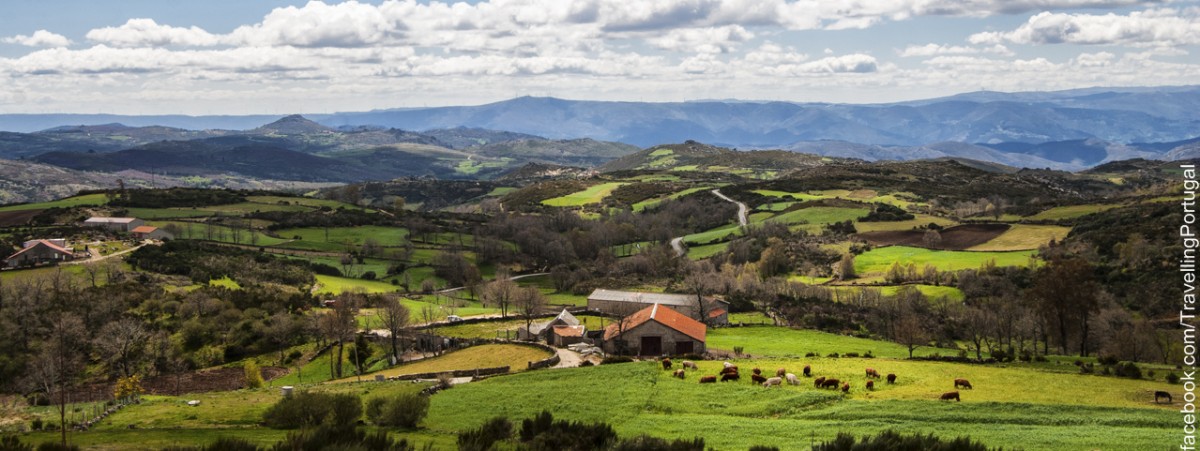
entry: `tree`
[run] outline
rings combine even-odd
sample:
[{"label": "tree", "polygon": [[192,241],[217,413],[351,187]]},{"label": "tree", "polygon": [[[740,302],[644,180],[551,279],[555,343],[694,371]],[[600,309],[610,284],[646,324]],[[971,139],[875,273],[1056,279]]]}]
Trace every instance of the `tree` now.
[{"label": "tree", "polygon": [[399,335],[407,326],[409,322],[409,310],[393,296],[383,298],[381,307],[376,310],[376,314],[383,328],[388,331],[390,340],[392,361],[393,365],[401,360],[398,343]]},{"label": "tree", "polygon": [[268,325],[265,331],[266,335],[272,344],[277,347],[279,355],[279,364],[283,365],[284,357],[284,350],[296,342],[303,334],[303,325],[289,314],[285,312],[279,312],[268,318]]},{"label": "tree", "polygon": [[97,349],[106,356],[105,360],[110,370],[115,370],[123,377],[128,377],[134,374],[144,354],[147,339],[152,335],[142,325],[139,321],[131,318],[124,318],[107,324],[101,329],[95,342]]},{"label": "tree", "polygon": [[66,313],[52,316],[48,337],[40,345],[37,356],[31,364],[30,375],[40,390],[52,399],[57,395],[57,402],[60,415],[61,444],[65,447],[67,443],[66,429],[67,390],[84,368],[83,355],[85,350],[78,345],[85,342],[86,326],[77,315]]},{"label": "tree", "polygon": [[485,286],[482,295],[482,300],[484,304],[500,309],[502,317],[507,317],[509,308],[515,300],[520,287],[513,281],[502,275],[498,274],[497,279],[490,282]]},{"label": "tree", "polygon": [[526,330],[528,331],[534,318],[543,311],[546,305],[546,300],[543,294],[535,287],[521,287],[516,290],[515,303],[515,307],[521,318],[525,320],[526,324]]},{"label": "tree", "polygon": [[717,285],[716,283],[719,279],[718,275],[710,262],[702,261],[697,263],[690,265],[688,273],[684,277],[683,284],[687,291],[696,297],[697,313],[701,321],[707,324],[708,320],[707,309],[707,297],[716,291]]},{"label": "tree", "polygon": [[917,314],[910,312],[902,312],[895,325],[895,337],[897,342],[903,345],[907,348],[910,360],[913,356],[914,349],[929,345],[930,336],[920,318]]},{"label": "tree", "polygon": [[842,256],[837,265],[837,274],[840,280],[847,280],[855,278],[856,276],[854,268],[854,255],[847,253]]},{"label": "tree", "polygon": [[1075,334],[1079,335],[1080,356],[1088,355],[1089,323],[1090,317],[1097,304],[1098,289],[1092,267],[1087,261],[1080,258],[1053,259],[1035,274],[1032,287],[1027,292],[1028,296],[1047,323],[1051,332],[1055,334],[1062,354],[1066,355],[1070,337]]},{"label": "tree", "polygon": [[334,318],[332,330],[333,334],[332,339],[337,341],[337,352],[336,373],[339,378],[343,376],[342,365],[344,353],[345,342],[353,339],[358,329],[357,324],[357,315],[359,308],[361,295],[357,293],[342,293],[337,298],[332,311]]},{"label": "tree", "polygon": [[926,247],[935,247],[939,246],[942,240],[941,234],[936,230],[930,229],[925,232],[922,238],[922,240]]}]

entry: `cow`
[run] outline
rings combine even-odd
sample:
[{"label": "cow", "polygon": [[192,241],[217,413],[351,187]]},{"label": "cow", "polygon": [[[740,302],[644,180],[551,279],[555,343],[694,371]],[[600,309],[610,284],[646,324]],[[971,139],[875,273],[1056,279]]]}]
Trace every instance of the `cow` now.
[{"label": "cow", "polygon": [[762,374],[762,370],[759,368],[756,367],[752,369],[752,373],[755,375],[760,375]]},{"label": "cow", "polygon": [[726,374],[734,373],[738,373],[738,367],[732,365],[730,366],[725,367],[718,373],[723,375]]},{"label": "cow", "polygon": [[798,385],[800,384],[798,379],[796,375],[792,373],[786,373],[785,375],[785,379],[789,385]]},{"label": "cow", "polygon": [[872,380],[868,380],[865,385],[865,388],[868,390],[874,390],[874,381]]},{"label": "cow", "polygon": [[841,382],[837,379],[831,379],[826,379],[822,382],[821,387],[826,388],[837,389]]},{"label": "cow", "polygon": [[814,380],[814,385],[816,388],[820,388],[825,380],[827,378],[823,377],[819,377]]},{"label": "cow", "polygon": [[774,377],[768,378],[761,384],[765,387],[776,386],[782,386],[782,379],[778,377]]},{"label": "cow", "polygon": [[729,368],[735,366],[729,362],[725,361],[724,363],[723,361],[723,367],[725,368]]},{"label": "cow", "polygon": [[672,365],[672,361],[668,358],[664,358],[661,363],[662,363],[663,370],[667,370],[671,369]]},{"label": "cow", "polygon": [[1155,391],[1154,395],[1155,397],[1155,403],[1159,403],[1159,399],[1163,397],[1167,398],[1167,403],[1169,404],[1173,403],[1172,397],[1170,393],[1165,391]]},{"label": "cow", "polygon": [[965,379],[954,379],[954,388],[959,388],[961,387],[969,389],[973,389],[973,388],[969,381]]},{"label": "cow", "polygon": [[717,376],[702,376],[698,382],[702,384],[707,383],[715,383],[717,380]]},{"label": "cow", "polygon": [[778,368],[776,372],[776,377],[780,377],[780,378],[784,377],[787,373],[786,369],[784,368]]},{"label": "cow", "polygon": [[950,391],[952,392],[947,392],[941,395],[940,400],[950,400],[952,399],[956,401],[961,402],[960,396],[958,391]]},{"label": "cow", "polygon": [[887,383],[890,384],[894,384],[896,380],[897,376],[893,373],[889,373],[887,376]]},{"label": "cow", "polygon": [[767,381],[767,378],[763,376],[760,374],[753,374],[751,375],[752,383],[760,384],[763,383]]},{"label": "cow", "polygon": [[729,373],[723,373],[720,380],[723,382],[728,381],[736,381],[740,379],[739,373],[735,372],[731,372]]},{"label": "cow", "polygon": [[683,369],[679,369],[674,371],[673,376],[681,379],[685,379],[685,372]]},{"label": "cow", "polygon": [[697,366],[694,362],[685,360],[681,362],[682,367],[686,369],[698,370]]},{"label": "cow", "polygon": [[811,368],[809,365],[805,365],[803,369],[803,373],[804,377],[811,377]]},{"label": "cow", "polygon": [[878,372],[875,369],[871,368],[867,368],[865,369],[866,377],[869,378],[879,378],[880,376]]},{"label": "cow", "polygon": [[845,383],[841,388],[841,391],[848,394],[850,389],[850,385],[849,383]]}]

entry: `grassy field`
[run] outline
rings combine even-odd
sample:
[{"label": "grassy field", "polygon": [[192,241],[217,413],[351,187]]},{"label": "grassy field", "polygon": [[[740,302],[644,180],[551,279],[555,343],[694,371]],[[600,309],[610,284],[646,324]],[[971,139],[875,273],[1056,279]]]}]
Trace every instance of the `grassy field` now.
[{"label": "grassy field", "polygon": [[558,207],[575,207],[598,203],[619,187],[626,183],[621,182],[610,182],[592,186],[582,191],[555,198],[547,199],[542,201],[543,205]]},{"label": "grassy field", "polygon": [[294,249],[342,252],[348,249],[360,249],[367,238],[372,238],[382,246],[397,246],[402,244],[409,238],[407,229],[397,227],[375,226],[357,226],[359,227],[303,228],[283,229],[276,231],[277,235],[286,239],[296,239],[279,247]]},{"label": "grassy field", "polygon": [[107,204],[108,200],[106,194],[87,194],[85,195],[75,196],[48,202],[21,204],[0,206],[0,212],[9,211],[37,210],[57,207],[62,208],[86,205],[102,205]]},{"label": "grassy field", "polygon": [[999,236],[985,243],[969,248],[972,251],[1008,251],[1036,249],[1052,240],[1060,241],[1070,232],[1070,228],[1061,226],[1014,224],[1011,228]]},{"label": "grassy field", "polygon": [[[851,351],[862,355],[870,351],[875,357],[908,358],[907,348],[896,343],[839,335],[812,330],[792,329],[783,327],[765,326],[763,327],[742,327],[711,329],[708,334],[708,347],[715,349],[732,350],[736,346],[742,346],[745,352],[756,357],[799,358],[811,352],[823,356],[833,353],[843,354]],[[957,355],[957,350],[923,347],[916,350],[914,355],[922,356],[937,353],[943,355]]]},{"label": "grassy field", "polygon": [[684,236],[684,242],[690,244],[705,244],[726,239],[731,235],[738,235],[742,234],[741,226],[734,224],[723,226],[706,231]]},{"label": "grassy field", "polygon": [[995,252],[945,251],[903,246],[890,246],[873,249],[860,255],[855,258],[855,270],[860,278],[882,277],[895,262],[914,263],[918,268],[922,268],[927,264],[931,264],[943,271],[953,271],[965,269],[979,268],[989,261],[994,261],[996,266],[1024,266],[1030,264],[1030,258],[1036,251]]},{"label": "grassy field", "polygon": [[902,221],[866,222],[856,222],[855,227],[858,232],[888,231],[895,230],[911,230],[917,227],[925,226],[931,223],[935,223],[943,227],[950,227],[958,224],[955,221],[940,217],[922,214],[915,214],[914,219]]},{"label": "grassy field", "polygon": [[1030,220],[1059,220],[1075,218],[1094,213],[1104,211],[1121,206],[1118,204],[1089,204],[1087,205],[1082,205],[1055,207],[1024,218]]},{"label": "grassy field", "polygon": [[[745,449],[754,444],[768,444],[788,450],[807,450],[811,440],[831,439],[839,430],[860,435],[891,428],[906,432],[932,432],[946,436],[967,435],[993,446],[1017,447],[1029,450],[1094,449],[1152,449],[1172,434],[1179,413],[1150,405],[1148,393],[1155,383],[1091,376],[1079,376],[1025,369],[878,359],[820,359],[735,362],[742,366],[799,368],[810,363],[816,373],[851,381],[851,395],[816,389],[809,384],[767,389],[745,382],[697,385],[694,373],[685,380],[673,379],[653,363],[636,363],[554,371],[540,371],[502,377],[460,387],[434,397],[427,425],[434,430],[449,432],[471,428],[496,415],[523,419],[547,408],[563,419],[610,422],[623,436],[649,432],[662,437],[705,437],[706,445],[718,449]],[[861,389],[864,365],[901,375],[898,384],[867,392]],[[951,390],[951,380],[962,376],[975,382],[976,390],[964,390],[962,403],[945,403],[935,399],[940,393]],[[603,401],[579,402],[579,387],[605,381]],[[715,374],[721,362],[700,362],[702,374]]]},{"label": "grassy field", "polygon": [[692,246],[688,247],[687,252],[687,257],[693,260],[698,260],[710,257],[724,251],[728,248],[729,243],[718,243],[706,245]]},{"label": "grassy field", "polygon": [[674,199],[704,190],[712,189],[710,186],[701,186],[680,191],[666,196],[649,199],[634,203],[631,207],[633,212],[640,212],[648,208],[654,207],[669,199]]},{"label": "grassy field", "polygon": [[[178,238],[197,239],[208,239],[208,232],[211,228],[213,241],[229,243],[234,243],[234,229],[230,227],[219,225],[199,224],[182,221],[166,221],[157,220],[153,221],[147,221],[147,225],[163,228],[169,224],[176,224],[182,232]],[[269,236],[261,233],[257,233],[257,242],[252,243],[250,231],[241,228],[238,232],[240,234],[239,243],[247,245],[272,246],[285,242],[286,240]]]},{"label": "grassy field", "polygon": [[[550,357],[550,353],[541,349],[528,346],[505,344],[493,344],[476,346],[449,353],[442,356],[425,359],[365,375],[372,378],[376,375],[383,375],[389,377],[411,374],[509,366],[512,373],[527,369],[528,362],[537,361]],[[353,382],[355,378],[346,378],[333,382]]]},{"label": "grassy field", "polygon": [[790,225],[802,224],[801,228],[810,231],[819,231],[822,225],[849,220],[853,221],[868,214],[869,210],[865,208],[821,207],[811,207],[781,214],[766,220],[770,222],[777,222]]},{"label": "grassy field", "polygon": [[[954,302],[961,302],[965,299],[963,292],[957,288],[948,286],[920,285],[907,285],[916,289],[928,298],[932,299],[945,298]],[[835,286],[831,287],[839,297],[852,295],[861,290],[872,289],[879,290],[881,295],[885,297],[895,297],[904,286],[861,287],[847,286]]]},{"label": "grassy field", "polygon": [[358,290],[362,290],[368,293],[385,293],[399,291],[401,287],[393,285],[387,282],[373,281],[332,276],[322,275],[316,275],[316,279],[319,286],[316,293],[327,294],[339,294],[345,292],[350,292]]}]

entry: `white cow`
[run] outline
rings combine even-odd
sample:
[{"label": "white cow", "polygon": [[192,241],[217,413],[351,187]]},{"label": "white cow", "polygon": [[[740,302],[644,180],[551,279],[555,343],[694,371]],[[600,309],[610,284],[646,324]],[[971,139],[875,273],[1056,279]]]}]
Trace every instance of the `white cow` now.
[{"label": "white cow", "polygon": [[690,361],[682,361],[681,364],[683,368],[689,369],[698,370],[697,366],[694,362]]},{"label": "white cow", "polygon": [[796,375],[792,373],[786,373],[785,377],[789,385],[799,385],[799,381]]},{"label": "white cow", "polygon": [[762,385],[764,387],[777,386],[782,386],[782,379],[778,377],[771,377],[766,380]]}]

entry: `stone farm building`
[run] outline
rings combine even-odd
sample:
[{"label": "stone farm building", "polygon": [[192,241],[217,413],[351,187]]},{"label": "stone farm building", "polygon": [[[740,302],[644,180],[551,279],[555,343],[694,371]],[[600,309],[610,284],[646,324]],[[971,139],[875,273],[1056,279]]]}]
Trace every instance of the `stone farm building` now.
[{"label": "stone farm building", "polygon": [[635,292],[601,289],[596,289],[588,297],[587,310],[618,316],[622,316],[655,304],[666,305],[679,312],[693,319],[705,322],[711,325],[721,325],[728,324],[728,314],[729,306],[728,302],[710,297],[705,297],[702,314],[696,295],[641,292]]},{"label": "stone farm building", "polygon": [[140,219],[127,217],[92,217],[84,221],[84,226],[97,227],[102,227],[110,230],[122,232],[131,232],[136,228],[144,225],[144,221]]},{"label": "stone farm building", "polygon": [[[554,340],[553,334],[555,326],[562,326],[573,327],[577,326],[582,327],[580,321],[564,308],[561,313],[549,321],[531,324],[528,331],[523,326],[518,329],[518,338],[522,340],[530,340],[543,341],[551,344]],[[579,335],[582,340],[582,333]]]},{"label": "stone farm building", "polygon": [[129,230],[132,237],[139,240],[152,239],[159,240],[175,238],[172,234],[160,228],[146,225],[142,225]]},{"label": "stone farm building", "polygon": [[652,305],[609,325],[604,331],[603,348],[606,352],[618,354],[629,354],[645,356],[699,354],[706,352],[706,325],[674,310],[667,306],[659,304]]},{"label": "stone farm building", "polygon": [[74,252],[68,248],[64,240],[50,240],[42,239],[28,241],[24,243],[23,249],[6,258],[5,265],[11,267],[31,266],[49,263],[56,263],[74,260],[75,256]]}]

